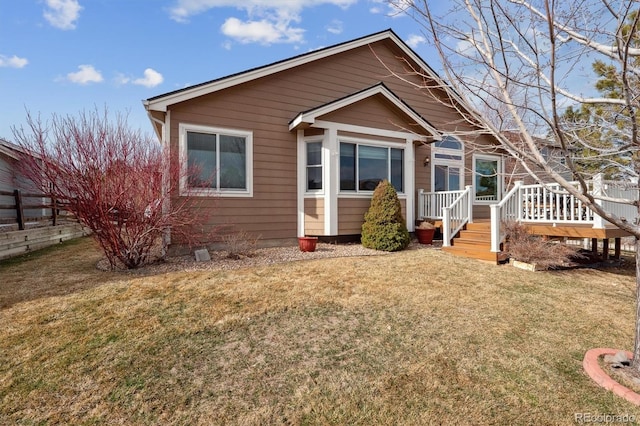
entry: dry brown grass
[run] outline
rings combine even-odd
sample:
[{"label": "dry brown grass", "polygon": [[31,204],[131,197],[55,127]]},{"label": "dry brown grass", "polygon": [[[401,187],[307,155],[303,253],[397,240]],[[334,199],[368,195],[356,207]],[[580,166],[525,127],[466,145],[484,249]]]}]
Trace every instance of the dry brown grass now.
[{"label": "dry brown grass", "polygon": [[[227,271],[176,272],[149,277],[96,271],[94,265],[99,256],[88,239],[23,261],[0,264],[0,296],[5,307],[0,312],[0,418],[14,424],[448,424],[573,424],[575,413],[640,414],[640,410],[595,385],[582,371],[581,360],[587,349],[600,346],[628,349],[632,344],[634,309],[634,279],[630,270],[582,270],[535,273],[453,257],[436,250],[414,250],[383,256],[315,260]],[[17,298],[11,296],[14,287],[33,289]],[[35,288],[46,285],[58,290],[38,293]]]}]

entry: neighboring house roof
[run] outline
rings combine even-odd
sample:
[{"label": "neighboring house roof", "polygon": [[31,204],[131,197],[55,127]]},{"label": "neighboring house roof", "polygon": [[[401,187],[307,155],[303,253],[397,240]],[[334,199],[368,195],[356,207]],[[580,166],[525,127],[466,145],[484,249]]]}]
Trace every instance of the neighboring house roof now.
[{"label": "neighboring house roof", "polygon": [[[552,139],[533,136],[533,140],[538,146],[552,149],[561,150],[562,146],[556,141]],[[508,140],[515,143],[522,142],[522,138],[520,132],[511,130],[506,130],[501,133],[508,139]],[[568,151],[576,151],[576,147],[568,147]]]},{"label": "neighboring house roof", "polygon": [[2,154],[12,158],[18,160],[19,158],[25,151],[19,146],[3,139],[0,139],[0,154]]},{"label": "neighboring house roof", "polygon": [[192,99],[286,70],[324,58],[387,39],[393,41],[403,52],[409,58],[417,64],[431,78],[438,82],[440,86],[447,91],[449,96],[464,105],[464,103],[453,89],[441,79],[431,67],[405,43],[397,35],[392,29],[383,31],[346,42],[307,53],[267,65],[178,90],[150,98],[143,102],[147,111],[154,111],[167,112],[167,106]]},{"label": "neighboring house roof", "polygon": [[426,120],[412,108],[391,91],[384,83],[379,83],[373,86],[355,93],[301,113],[292,120],[289,124],[289,129],[292,130],[300,126],[307,127],[313,124],[316,120],[319,117],[350,105],[373,96],[381,95],[398,108],[402,112],[408,116],[436,139],[441,139],[440,133]]}]

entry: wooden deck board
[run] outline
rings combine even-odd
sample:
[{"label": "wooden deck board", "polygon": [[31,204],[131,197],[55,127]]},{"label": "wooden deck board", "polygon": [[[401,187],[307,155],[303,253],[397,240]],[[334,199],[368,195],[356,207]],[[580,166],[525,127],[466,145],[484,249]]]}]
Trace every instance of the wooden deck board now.
[{"label": "wooden deck board", "polygon": [[551,223],[533,223],[523,221],[522,223],[528,227],[533,234],[555,237],[582,238],[589,238],[604,239],[625,237],[632,236],[629,232],[613,227],[609,227],[602,229],[598,229],[594,228],[590,225],[568,224],[555,225]]}]

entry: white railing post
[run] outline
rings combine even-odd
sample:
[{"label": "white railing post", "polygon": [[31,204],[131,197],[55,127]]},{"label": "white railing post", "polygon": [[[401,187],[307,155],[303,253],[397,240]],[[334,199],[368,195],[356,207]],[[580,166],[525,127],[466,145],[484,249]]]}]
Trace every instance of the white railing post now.
[{"label": "white railing post", "polygon": [[442,221],[443,231],[443,246],[448,248],[451,244],[451,230],[450,226],[451,208],[449,207],[444,207],[442,210],[443,217]]},{"label": "white railing post", "polygon": [[517,197],[517,203],[516,207],[517,211],[516,221],[520,222],[522,220],[523,216],[523,197],[522,190],[523,180],[519,180],[514,182],[514,187],[518,188]]},{"label": "white railing post", "polygon": [[468,185],[465,187],[467,194],[467,215],[468,221],[469,223],[473,223],[473,204],[474,198],[472,189],[472,185]]},{"label": "white railing post", "polygon": [[501,220],[500,215],[500,206],[497,204],[490,205],[491,231],[491,252],[496,252],[496,253],[500,251],[500,236],[501,234],[500,225]]},{"label": "white railing post", "polygon": [[425,218],[425,213],[424,202],[425,204],[424,197],[424,191],[421,187],[418,191],[418,219],[422,220],[423,219]]},{"label": "white railing post", "polygon": [[[603,177],[601,173],[597,173],[593,178],[592,183],[593,184],[592,195],[595,197],[603,195]],[[593,228],[600,229],[605,228],[605,220],[594,212],[593,223]],[[602,207],[603,204],[602,200],[595,199],[595,204]]]}]

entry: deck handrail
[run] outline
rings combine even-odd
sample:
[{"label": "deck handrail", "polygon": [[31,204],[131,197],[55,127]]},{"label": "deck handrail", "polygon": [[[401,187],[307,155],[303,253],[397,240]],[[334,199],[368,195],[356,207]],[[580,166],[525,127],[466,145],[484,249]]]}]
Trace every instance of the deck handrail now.
[{"label": "deck handrail", "polygon": [[505,233],[501,225],[504,221],[520,221],[522,218],[522,193],[523,181],[516,181],[513,188],[507,193],[499,203],[490,205],[491,235],[491,252],[500,252],[500,244],[505,237]]},{"label": "deck handrail", "polygon": [[418,219],[442,219],[442,209],[449,206],[465,192],[465,190],[426,192],[422,189],[419,189],[418,206]]},{"label": "deck handrail", "polygon": [[472,208],[473,204],[472,193],[472,185],[467,185],[462,193],[448,206],[442,208],[443,243],[443,246],[448,247],[451,245],[451,240],[467,223],[472,222]]}]

